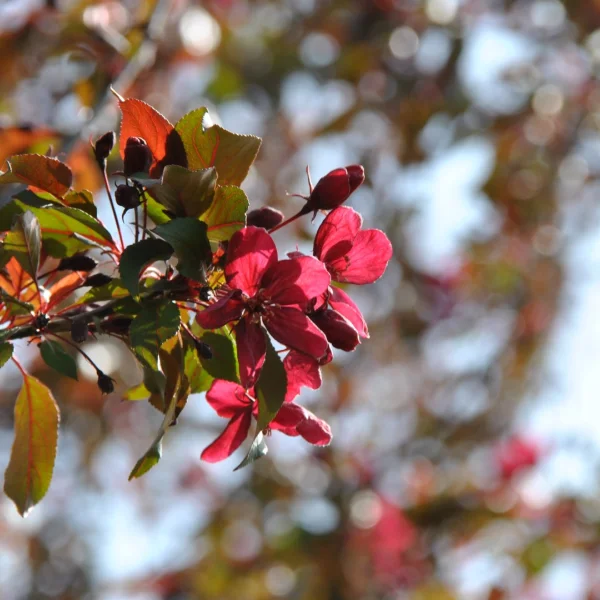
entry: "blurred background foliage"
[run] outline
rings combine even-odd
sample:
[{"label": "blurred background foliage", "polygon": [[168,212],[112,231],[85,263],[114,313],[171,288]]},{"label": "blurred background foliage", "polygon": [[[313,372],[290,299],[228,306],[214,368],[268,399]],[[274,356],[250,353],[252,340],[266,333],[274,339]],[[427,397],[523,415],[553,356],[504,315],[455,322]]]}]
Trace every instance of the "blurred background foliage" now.
[{"label": "blurred background foliage", "polygon": [[[307,193],[304,169],[309,164],[315,181],[334,167],[363,163],[368,180],[349,200],[370,226],[385,229],[396,252],[385,276],[373,286],[350,290],[367,316],[372,339],[325,368],[325,386],[302,399],[334,428],[333,446],[316,451],[297,440],[272,437],[270,455],[244,471],[231,473],[236,459],[216,465],[200,464],[200,451],[225,425],[199,397],[191,400],[177,425],[169,433],[162,462],[141,480],[127,483],[128,471],[153,437],[160,415],[145,405],[122,401],[122,393],[142,379],[125,348],[101,338],[86,349],[119,383],[118,392],[102,400],[92,377],[77,383],[56,378],[23,342],[19,348],[33,374],[52,386],[63,414],[56,473],[47,498],[23,521],[7,498],[0,498],[0,595],[3,599],[202,600],[532,599],[559,600],[600,598],[598,467],[600,431],[595,395],[600,342],[598,320],[600,228],[597,200],[600,138],[600,3],[596,0],[205,0],[126,0],[119,2],[4,0],[0,5],[0,160],[21,152],[53,152],[74,167],[77,187],[93,190],[107,210],[87,140],[117,127],[119,111],[110,90],[146,100],[173,121],[197,106],[208,106],[215,121],[234,131],[264,137],[259,158],[244,185],[253,208],[267,204],[293,215],[300,205],[285,192]],[[20,379],[7,364],[0,389],[0,462],[4,469],[12,440],[12,410]],[[300,221],[275,236],[283,251],[309,244],[318,225]]]}]

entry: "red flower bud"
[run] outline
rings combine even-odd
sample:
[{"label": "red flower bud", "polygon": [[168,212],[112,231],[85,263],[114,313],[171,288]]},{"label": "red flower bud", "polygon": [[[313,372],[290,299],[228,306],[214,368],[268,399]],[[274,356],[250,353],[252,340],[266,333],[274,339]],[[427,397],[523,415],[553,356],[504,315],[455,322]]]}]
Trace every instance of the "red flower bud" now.
[{"label": "red flower bud", "polygon": [[213,353],[211,347],[206,343],[198,339],[194,339],[194,343],[197,351],[200,356],[204,359],[212,359]]},{"label": "red flower bud", "polygon": [[94,145],[94,154],[97,162],[101,170],[105,168],[107,159],[112,150],[116,140],[116,134],[111,130],[99,138]]},{"label": "red flower bud", "polygon": [[116,381],[101,371],[97,371],[97,384],[103,395],[111,394],[114,390],[114,381]]},{"label": "red flower bud", "polygon": [[118,205],[126,210],[133,209],[139,206],[141,202],[138,191],[134,187],[122,184],[116,187],[115,194],[115,200]]},{"label": "red flower bud", "polygon": [[347,352],[353,351],[360,341],[358,333],[348,320],[336,311],[329,309],[319,311],[315,312],[310,315],[311,320],[320,328],[326,336],[329,343],[334,347]]},{"label": "red flower bud", "polygon": [[365,177],[364,168],[360,165],[352,165],[347,167],[335,169],[320,179],[310,194],[305,212],[321,210],[331,210],[343,204],[348,198],[364,181]]},{"label": "red flower bud", "polygon": [[146,142],[143,138],[131,137],[127,139],[124,154],[124,172],[127,177],[136,173],[147,173],[152,163],[153,159],[152,153]]},{"label": "red flower bud", "polygon": [[82,254],[77,254],[73,256],[64,258],[59,263],[57,270],[85,271],[87,272],[93,270],[97,265],[97,261],[90,257]]},{"label": "red flower bud", "polygon": [[86,341],[89,331],[88,323],[82,319],[72,320],[71,327],[71,339],[76,343],[82,343]]},{"label": "red flower bud", "polygon": [[278,210],[277,210],[268,206],[253,210],[247,213],[247,226],[252,226],[261,227],[268,230],[277,226],[283,221],[284,215]]},{"label": "red flower bud", "polygon": [[93,287],[100,287],[109,283],[113,280],[113,278],[103,273],[97,273],[87,278],[83,285]]}]

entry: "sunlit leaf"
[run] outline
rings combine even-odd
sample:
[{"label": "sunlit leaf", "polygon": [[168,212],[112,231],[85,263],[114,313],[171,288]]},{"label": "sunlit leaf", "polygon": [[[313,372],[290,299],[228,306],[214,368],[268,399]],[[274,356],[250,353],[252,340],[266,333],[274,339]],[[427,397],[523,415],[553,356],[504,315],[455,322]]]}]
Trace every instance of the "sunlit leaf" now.
[{"label": "sunlit leaf", "polygon": [[140,477],[146,473],[160,461],[162,454],[162,435],[161,439],[150,447],[146,453],[138,460],[131,472],[128,479],[130,480]]},{"label": "sunlit leaf", "polygon": [[15,224],[4,240],[4,251],[15,257],[26,272],[36,281],[40,262],[41,246],[41,236],[40,223],[34,214],[27,210],[23,215],[19,216]]},{"label": "sunlit leaf", "polygon": [[159,203],[171,213],[177,217],[198,217],[208,209],[214,199],[217,174],[214,168],[192,171],[176,165],[171,165],[164,168],[161,183],[148,188],[148,193]]},{"label": "sunlit leaf", "polygon": [[174,249],[178,260],[177,269],[183,275],[197,281],[205,281],[205,268],[212,256],[210,245],[207,236],[207,224],[190,217],[173,219],[173,220],[158,226],[152,231],[169,243]]},{"label": "sunlit leaf", "polygon": [[122,282],[126,289],[134,296],[139,295],[139,280],[142,273],[149,265],[157,261],[165,261],[169,259],[173,253],[173,247],[168,243],[159,239],[146,239],[128,246],[122,254],[119,265],[119,270]]},{"label": "sunlit leaf", "polygon": [[2,342],[0,345],[0,368],[5,365],[8,360],[12,357],[13,351],[13,345],[7,342]]},{"label": "sunlit leaf", "polygon": [[133,350],[143,363],[152,369],[158,370],[158,355],[161,345],[176,334],[180,325],[180,314],[176,305],[172,301],[144,306],[142,310],[134,319],[130,328],[130,334],[131,346]]},{"label": "sunlit leaf", "polygon": [[85,190],[79,191],[69,191],[62,199],[65,205],[82,210],[95,218],[97,215],[97,210],[94,201],[92,192]]},{"label": "sunlit leaf", "polygon": [[255,387],[258,400],[258,409],[257,430],[261,431],[267,427],[270,422],[274,419],[284,402],[287,389],[287,374],[278,353],[274,349],[269,337],[265,336],[267,345],[266,359],[257,383]]},{"label": "sunlit leaf", "polygon": [[39,345],[40,353],[45,363],[54,370],[63,375],[78,380],[76,362],[74,358],[69,354],[65,350],[58,342],[54,341],[46,340]]},{"label": "sunlit leaf", "polygon": [[5,473],[4,492],[15,503],[19,512],[23,516],[44,497],[50,485],[55,461],[58,432],[59,416],[58,407],[49,389],[37,379],[24,373],[24,382],[15,405],[15,435],[9,463]]},{"label": "sunlit leaf", "polygon": [[250,167],[255,159],[261,144],[260,138],[249,135],[241,135],[233,133],[217,125],[205,129],[204,124],[208,112],[206,108],[199,108],[189,113],[180,119],[175,127],[181,138],[187,158],[188,168],[196,170],[215,166],[218,174],[218,181],[220,185],[240,185],[247,175]]},{"label": "sunlit leaf", "polygon": [[247,454],[240,464],[233,470],[236,471],[250,464],[263,457],[269,452],[265,441],[263,432],[259,431],[257,435],[253,441]]},{"label": "sunlit leaf", "polygon": [[[142,476],[156,464],[161,459],[161,448],[162,440],[167,430],[173,423],[178,413],[181,409],[181,402],[185,403],[188,393],[185,383],[180,363],[169,351],[161,350],[161,362],[165,364],[166,382],[163,407],[159,409],[164,412],[164,417],[156,436],[149,449],[138,461],[129,475],[129,480]],[[177,342],[172,349],[176,354],[181,351],[181,346]]]},{"label": "sunlit leaf", "polygon": [[40,224],[45,249],[52,257],[61,258],[89,249],[89,245],[97,245],[103,248],[115,248],[110,232],[95,218],[86,212],[76,208],[64,206],[54,203],[49,203],[33,194],[29,193],[14,198],[0,213],[0,231],[4,231],[9,229],[17,215],[29,211],[36,216]]},{"label": "sunlit leaf", "polygon": [[222,379],[234,382],[238,382],[238,364],[236,350],[232,337],[221,330],[221,332],[213,331],[204,332],[201,336],[201,340],[209,345],[213,354],[212,358],[208,359],[200,358],[203,369],[215,379]]},{"label": "sunlit leaf", "polygon": [[249,206],[249,202],[247,197],[243,190],[235,186],[218,186],[215,195],[213,202],[209,208],[200,218],[208,225],[208,236],[211,241],[224,241],[229,240],[234,233],[245,226],[246,222],[246,215]]},{"label": "sunlit leaf", "polygon": [[20,183],[40,189],[50,193],[58,198],[62,198],[70,189],[73,177],[71,170],[68,166],[57,159],[35,154],[25,154],[12,157],[8,162],[9,170],[0,175],[0,183]]},{"label": "sunlit leaf", "polygon": [[181,140],[171,124],[163,115],[145,102],[135,99],[128,99],[118,102],[123,115],[119,140],[119,148],[122,159],[128,137],[139,137],[145,140],[153,155],[153,162],[150,169],[152,175],[159,175],[166,164],[178,164],[185,167],[185,154]]}]

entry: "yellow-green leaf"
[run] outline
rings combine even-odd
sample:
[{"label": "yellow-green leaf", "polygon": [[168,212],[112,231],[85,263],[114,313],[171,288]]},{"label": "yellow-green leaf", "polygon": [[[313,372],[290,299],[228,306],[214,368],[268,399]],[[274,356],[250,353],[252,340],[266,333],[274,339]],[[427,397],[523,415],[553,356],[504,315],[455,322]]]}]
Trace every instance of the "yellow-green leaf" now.
[{"label": "yellow-green leaf", "polygon": [[19,513],[23,516],[45,496],[51,481],[55,460],[58,434],[59,414],[58,407],[49,389],[35,377],[24,373],[24,382],[15,404],[15,437],[8,466],[5,473],[4,491],[17,507]]},{"label": "yellow-green leaf", "polygon": [[199,108],[187,114],[179,120],[175,127],[183,143],[188,163],[188,168],[192,170],[216,167],[219,185],[240,185],[248,173],[250,167],[254,161],[261,145],[261,139],[255,136],[234,134],[218,125],[206,127],[207,108]]},{"label": "yellow-green leaf", "polygon": [[9,170],[0,174],[0,183],[21,183],[38,188],[50,193],[58,198],[62,198],[69,190],[72,183],[72,173],[69,167],[57,159],[35,154],[14,155],[8,163]]}]

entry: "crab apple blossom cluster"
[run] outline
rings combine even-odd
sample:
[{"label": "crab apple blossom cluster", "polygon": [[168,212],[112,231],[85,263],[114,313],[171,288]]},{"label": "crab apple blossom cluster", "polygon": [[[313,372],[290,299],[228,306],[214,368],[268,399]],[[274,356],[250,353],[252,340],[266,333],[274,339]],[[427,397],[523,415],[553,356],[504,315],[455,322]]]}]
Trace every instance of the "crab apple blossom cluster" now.
[{"label": "crab apple blossom cluster", "polygon": [[[369,338],[367,324],[358,307],[338,284],[364,285],[374,282],[382,276],[392,255],[392,244],[382,231],[362,228],[362,217],[353,209],[341,205],[364,180],[364,169],[356,165],[332,171],[312,187],[301,214],[333,208],[321,224],[314,240],[313,257],[292,251],[287,258],[280,258],[274,241],[265,227],[250,225],[236,232],[229,241],[224,268],[225,283],[215,291],[214,301],[195,316],[202,329],[217,329],[227,325],[231,326],[236,338],[241,385],[216,379],[207,393],[207,400],[219,416],[230,419],[225,430],[202,454],[204,461],[217,462],[231,455],[247,437],[253,418],[257,419],[256,385],[267,356],[267,335],[281,344],[287,353],[283,363],[287,377],[287,390],[284,403],[268,428],[292,436],[301,436],[311,444],[322,446],[329,444],[332,437],[330,426],[294,401],[303,386],[316,390],[321,384],[320,367],[333,359],[333,348],[348,352],[354,350],[363,338]],[[257,224],[263,216],[271,217],[270,211],[264,211],[253,218]],[[275,224],[271,232],[294,219],[297,215],[285,222]],[[264,218],[270,224],[277,220]]]}]

